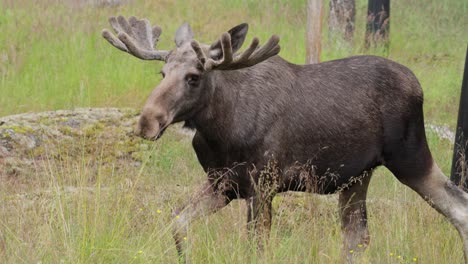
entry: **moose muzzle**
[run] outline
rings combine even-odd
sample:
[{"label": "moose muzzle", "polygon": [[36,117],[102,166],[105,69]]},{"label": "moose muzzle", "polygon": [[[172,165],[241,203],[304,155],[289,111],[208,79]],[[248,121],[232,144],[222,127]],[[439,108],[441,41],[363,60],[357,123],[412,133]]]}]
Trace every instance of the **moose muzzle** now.
[{"label": "moose muzzle", "polygon": [[136,135],[149,140],[156,140],[160,138],[164,132],[168,125],[166,115],[155,114],[154,111],[143,111],[138,122],[135,132]]}]

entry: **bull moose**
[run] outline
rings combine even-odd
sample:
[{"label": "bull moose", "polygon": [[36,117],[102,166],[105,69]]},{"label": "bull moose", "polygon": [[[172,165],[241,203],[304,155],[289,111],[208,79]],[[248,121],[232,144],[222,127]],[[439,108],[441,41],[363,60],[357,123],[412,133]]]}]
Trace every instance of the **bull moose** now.
[{"label": "bull moose", "polygon": [[161,34],[160,26],[152,26],[147,19],[111,17],[110,23],[117,36],[105,29],[102,34],[113,46],[143,60],[159,60],[165,63],[161,71],[163,79],[150,95],[143,108],[135,133],[148,140],[158,140],[169,125],[182,121],[196,130],[193,140],[193,146],[199,161],[207,175],[206,183],[185,205],[174,212],[178,216],[175,221],[174,236],[179,255],[184,258],[185,238],[188,223],[203,215],[216,212],[234,199],[245,199],[248,204],[248,228],[255,236],[267,237],[271,224],[272,199],[277,193],[289,191],[312,192],[322,194],[339,193],[339,208],[343,237],[342,256],[348,262],[353,262],[353,255],[348,252],[361,252],[369,243],[366,207],[366,196],[373,169],[381,165],[387,167],[398,180],[415,191],[454,225],[463,240],[465,260],[468,264],[468,195],[448,180],[434,160],[428,147],[424,126],[422,89],[416,77],[408,68],[390,60],[373,56],[358,56],[311,65],[295,65],[276,55],[280,52],[279,37],[274,35],[263,45],[255,37],[246,51],[238,52],[246,37],[249,25],[241,24],[224,33],[211,46],[197,42],[189,25],[185,22],[175,33],[175,48],[170,51],[156,50],[155,46]]}]

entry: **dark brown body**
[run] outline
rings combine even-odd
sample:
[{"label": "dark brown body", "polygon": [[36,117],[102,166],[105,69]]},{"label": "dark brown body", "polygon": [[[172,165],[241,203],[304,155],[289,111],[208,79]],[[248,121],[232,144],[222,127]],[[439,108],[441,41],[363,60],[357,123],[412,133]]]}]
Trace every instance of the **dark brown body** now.
[{"label": "dark brown body", "polygon": [[[200,162],[209,176],[205,186],[185,208],[185,215],[195,218],[203,212],[213,212],[229,203],[233,199],[240,198],[247,199],[249,228],[256,234],[267,235],[271,224],[271,202],[276,193],[290,190],[326,194],[340,192],[339,205],[344,241],[342,253],[344,262],[352,263],[358,254],[349,252],[361,252],[369,243],[369,235],[367,227],[366,195],[373,168],[383,164],[403,183],[415,190],[434,207],[451,221],[458,230],[464,242],[466,256],[468,251],[468,195],[452,184],[434,162],[426,141],[423,113],[423,94],[418,80],[408,68],[387,59],[371,56],[360,56],[312,65],[293,65],[278,56],[244,70],[211,72],[205,85],[213,92],[204,108],[186,121],[197,130],[192,142]],[[182,232],[176,231],[175,236],[179,251],[183,255]],[[182,229],[189,220],[175,222]],[[176,215],[183,211],[176,209]]]},{"label": "dark brown body", "polygon": [[[281,172],[278,191],[311,191],[321,193],[333,193],[349,182],[351,177],[357,177],[379,165],[385,164],[405,182],[407,177],[416,178],[426,173],[432,167],[432,159],[426,144],[422,108],[423,96],[418,82],[409,69],[394,62],[379,57],[361,56],[318,64],[301,66],[288,63],[277,56],[247,69],[232,71],[217,71],[212,73],[213,83],[218,84],[208,106],[190,120],[197,130],[193,144],[200,162],[207,172],[213,169],[236,168],[230,173],[224,174],[235,187],[226,194],[230,198],[248,198],[254,194],[251,172],[253,164],[257,170],[261,169],[272,159],[276,160]],[[303,165],[313,165],[309,180],[299,176],[302,169]],[[306,190],[310,183],[314,186],[312,190]],[[401,162],[410,159],[410,163]]]}]

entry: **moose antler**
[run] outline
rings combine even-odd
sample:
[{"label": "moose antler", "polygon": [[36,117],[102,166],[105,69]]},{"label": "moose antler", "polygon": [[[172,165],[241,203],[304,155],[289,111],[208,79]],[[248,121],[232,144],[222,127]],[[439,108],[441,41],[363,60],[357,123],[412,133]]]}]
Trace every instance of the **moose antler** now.
[{"label": "moose antler", "polygon": [[149,21],[145,19],[140,20],[133,16],[128,19],[128,21],[122,16],[108,18],[110,24],[117,34],[116,38],[109,30],[105,29],[102,32],[102,36],[112,45],[121,50],[133,55],[138,58],[145,60],[157,60],[164,61],[169,51],[155,50],[154,48],[162,31],[160,27],[156,25],[152,28]]},{"label": "moose antler", "polygon": [[221,70],[234,70],[252,66],[278,54],[280,50],[279,41],[279,36],[273,35],[266,43],[266,44],[258,48],[259,42],[258,38],[255,37],[249,47],[243,52],[237,55],[233,53],[230,34],[226,32],[221,35],[221,44],[223,53],[223,57],[219,60],[214,60],[211,58],[206,56],[202,49],[197,41],[192,40],[191,45],[206,70],[216,69]]}]

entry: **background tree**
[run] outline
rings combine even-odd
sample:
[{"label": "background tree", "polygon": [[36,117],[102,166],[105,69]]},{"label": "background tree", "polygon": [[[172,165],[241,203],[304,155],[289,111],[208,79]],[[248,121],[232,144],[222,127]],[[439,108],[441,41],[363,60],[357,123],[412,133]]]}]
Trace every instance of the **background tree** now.
[{"label": "background tree", "polygon": [[367,25],[365,37],[365,44],[366,50],[372,46],[376,46],[382,43],[387,51],[389,46],[390,8],[390,0],[368,0],[368,8]]},{"label": "background tree", "polygon": [[342,36],[346,41],[351,42],[353,38],[355,27],[355,0],[330,0],[330,5],[329,18],[328,22],[329,30],[330,35],[335,36]]},{"label": "background tree", "polygon": [[451,180],[468,192],[468,46],[465,61],[465,66],[462,84],[462,91],[461,91],[459,108],[458,119],[456,129],[456,135],[454,145],[454,151],[452,163]]}]

